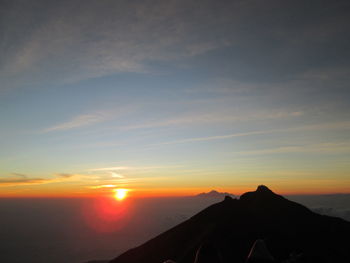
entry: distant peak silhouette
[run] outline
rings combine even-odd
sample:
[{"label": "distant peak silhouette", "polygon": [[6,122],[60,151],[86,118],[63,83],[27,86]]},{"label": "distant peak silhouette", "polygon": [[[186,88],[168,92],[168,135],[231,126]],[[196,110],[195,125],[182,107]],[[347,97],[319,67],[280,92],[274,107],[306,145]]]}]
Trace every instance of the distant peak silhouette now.
[{"label": "distant peak silhouette", "polygon": [[207,198],[222,198],[226,196],[229,196],[233,198],[236,197],[233,194],[225,192],[221,192],[214,190],[209,191],[211,192],[207,192],[201,193],[197,195],[196,196],[196,197]]}]

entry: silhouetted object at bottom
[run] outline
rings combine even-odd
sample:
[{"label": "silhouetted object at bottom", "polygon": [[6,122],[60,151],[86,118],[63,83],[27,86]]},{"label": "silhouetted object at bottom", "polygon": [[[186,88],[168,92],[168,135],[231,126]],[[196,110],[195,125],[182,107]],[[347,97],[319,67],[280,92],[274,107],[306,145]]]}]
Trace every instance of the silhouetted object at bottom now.
[{"label": "silhouetted object at bottom", "polygon": [[[260,239],[256,240],[251,249],[247,258],[246,263],[276,263],[273,257],[267,248],[265,242]],[[222,263],[223,261],[219,250],[215,246],[208,242],[206,242],[200,246],[196,253],[196,257],[195,258],[194,263]],[[176,263],[176,261],[168,260],[163,263]],[[288,262],[290,261],[285,261]]]},{"label": "silhouetted object at bottom", "polygon": [[273,257],[268,250],[264,241],[260,239],[259,239],[257,240],[256,240],[252,248],[251,249],[247,259],[246,263],[271,263],[275,262],[274,258]]},{"label": "silhouetted object at bottom", "polygon": [[220,263],[222,262],[219,251],[210,243],[205,243],[200,246],[196,253],[196,257],[194,263]]}]

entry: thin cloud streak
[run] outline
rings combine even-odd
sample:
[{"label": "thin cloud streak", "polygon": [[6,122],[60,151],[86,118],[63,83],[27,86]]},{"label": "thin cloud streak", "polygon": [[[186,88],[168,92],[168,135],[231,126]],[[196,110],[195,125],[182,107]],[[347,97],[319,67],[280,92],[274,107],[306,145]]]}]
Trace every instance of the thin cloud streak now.
[{"label": "thin cloud streak", "polygon": [[114,172],[110,172],[112,177],[115,178],[124,178],[124,176],[120,174],[118,174]]},{"label": "thin cloud streak", "polygon": [[255,135],[264,134],[275,132],[276,131],[255,131],[251,132],[243,133],[238,133],[223,135],[213,136],[205,137],[191,138],[180,140],[162,143],[156,145],[161,145],[178,144],[192,142],[204,141],[219,140],[227,139],[235,137],[239,137]]},{"label": "thin cloud streak", "polygon": [[48,179],[35,178],[17,179],[10,178],[6,178],[4,179],[0,179],[0,187],[3,186],[9,186],[24,185],[39,184],[43,184],[48,183],[53,181]]},{"label": "thin cloud streak", "polygon": [[60,173],[61,174],[56,174],[56,176],[63,178],[69,178],[73,176],[74,176],[74,174]]},{"label": "thin cloud streak", "polygon": [[298,117],[303,115],[303,112],[299,111],[267,111],[262,113],[260,112],[256,113],[244,114],[244,116],[241,114],[236,114],[233,112],[222,112],[202,114],[196,114],[180,116],[176,118],[171,118],[163,120],[143,123],[121,127],[122,130],[126,130],[141,129],[163,127],[177,126],[182,124],[191,125],[209,124],[216,123],[226,123],[243,122],[258,120],[278,119],[282,119],[290,117]]},{"label": "thin cloud streak", "polygon": [[45,184],[61,182],[69,179],[74,176],[76,175],[74,174],[56,174],[57,178],[51,178],[47,179],[41,178],[31,178],[24,174],[12,173],[11,176],[10,176],[0,179],[0,187],[14,186],[21,185]]},{"label": "thin cloud streak", "polygon": [[103,188],[101,189],[106,188],[114,188],[118,186],[114,185],[110,184],[111,185],[104,185],[90,186],[87,188],[94,189],[100,189]]},{"label": "thin cloud streak", "polygon": [[333,129],[337,130],[350,129],[350,122],[335,122],[333,123],[325,123],[321,124],[309,125],[302,126],[283,129],[276,129],[268,130],[254,131],[242,133],[234,133],[230,134],[213,136],[201,137],[191,138],[155,144],[149,146],[178,144],[187,143],[204,141],[221,140],[228,139],[236,137],[240,137],[267,134],[283,132],[308,131],[311,130],[326,130]]},{"label": "thin cloud streak", "polygon": [[111,167],[95,168],[87,170],[89,171],[96,171],[94,172],[103,171],[113,171],[124,170],[128,170],[132,168],[133,167],[123,166],[113,166],[115,167]]},{"label": "thin cloud streak", "polygon": [[[112,166],[114,167],[110,167],[96,168],[90,169],[87,171],[92,171],[96,172],[103,171],[111,172],[121,170],[144,170],[159,169],[163,169],[170,168],[170,166]],[[172,165],[171,167],[173,167]]]},{"label": "thin cloud streak", "polygon": [[101,122],[107,119],[107,117],[102,114],[85,114],[74,117],[73,119],[72,119],[66,122],[47,128],[43,130],[44,133],[58,131],[68,130],[78,128],[85,126],[88,126],[97,123]]},{"label": "thin cloud streak", "polygon": [[112,120],[126,115],[143,106],[139,105],[134,105],[130,106],[130,105],[118,108],[110,109],[100,110],[93,112],[79,115],[75,116],[69,120],[52,126],[42,130],[42,133],[46,133],[58,131],[62,131],[80,128],[81,127],[89,126],[95,124]]},{"label": "thin cloud streak", "polygon": [[85,187],[92,189],[109,188],[113,188],[129,186],[136,186],[134,185],[140,186],[149,182],[153,182],[166,181],[172,180],[172,177],[156,176],[154,177],[139,177],[123,179],[113,180],[100,180],[101,182],[100,183],[102,184],[94,185],[90,185]]},{"label": "thin cloud streak", "polygon": [[350,152],[350,143],[345,142],[341,143],[328,143],[314,144],[310,144],[299,146],[289,146],[266,149],[249,151],[244,151],[238,152],[239,154],[244,155],[263,155],[268,154],[291,153],[312,153],[329,154],[346,153]]}]

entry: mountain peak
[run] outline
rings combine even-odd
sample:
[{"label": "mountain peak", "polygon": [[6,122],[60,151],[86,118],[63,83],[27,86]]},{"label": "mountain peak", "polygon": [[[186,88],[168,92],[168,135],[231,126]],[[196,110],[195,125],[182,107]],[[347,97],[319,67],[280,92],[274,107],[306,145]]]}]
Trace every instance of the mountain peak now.
[{"label": "mountain peak", "polygon": [[[322,216],[314,213],[305,207],[271,191],[267,186],[259,185],[256,190],[242,195],[240,199],[233,200],[228,197],[222,202],[214,204],[203,210],[189,219],[138,247],[127,251],[111,261],[111,263],[119,263],[142,262],[147,263],[164,262],[168,259],[183,263],[226,262],[244,262],[243,259],[247,259],[246,263],[269,262],[349,262],[350,256],[348,245],[348,236],[350,236],[350,223],[336,218]],[[302,261],[296,261],[300,256]]]},{"label": "mountain peak", "polygon": [[261,193],[273,193],[267,186],[263,185],[259,185],[256,190],[256,192]]},{"label": "mountain peak", "polygon": [[283,197],[274,193],[274,192],[270,190],[267,186],[263,185],[259,185],[256,190],[257,191],[248,192],[241,195],[240,200],[247,201],[254,201],[252,200],[259,201],[265,201],[270,200],[283,199]]}]

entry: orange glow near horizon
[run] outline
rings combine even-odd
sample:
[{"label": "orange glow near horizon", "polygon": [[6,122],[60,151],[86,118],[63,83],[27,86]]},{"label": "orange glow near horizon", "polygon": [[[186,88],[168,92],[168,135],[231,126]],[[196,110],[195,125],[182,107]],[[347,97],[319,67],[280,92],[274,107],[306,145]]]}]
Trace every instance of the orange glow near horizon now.
[{"label": "orange glow near horizon", "polygon": [[[125,199],[156,197],[176,197],[196,195],[205,192],[210,192],[211,190],[215,190],[219,192],[227,192],[236,195],[240,195],[246,192],[255,190],[259,183],[243,184],[236,183],[238,185],[223,187],[218,185],[210,187],[154,187],[150,188],[146,187],[120,188],[116,188],[112,189],[108,188],[98,188],[94,189],[81,187],[54,189],[46,187],[46,189],[40,189],[36,188],[30,189],[28,188],[23,191],[19,188],[15,189],[6,189],[5,187],[1,188],[0,198],[97,198],[102,197],[111,198],[115,201],[125,201]],[[317,185],[311,180],[304,180],[302,185],[290,183],[270,182],[263,183],[274,192],[281,195],[299,195],[338,194],[336,193],[350,194],[347,182],[340,186],[338,183],[333,183],[329,180],[320,181]],[[132,197],[130,194],[132,191]]]},{"label": "orange glow near horizon", "polygon": [[109,197],[109,198],[104,197],[102,198],[89,199],[81,209],[81,214],[83,222],[90,228],[99,233],[109,233],[117,231],[123,228],[127,224],[133,213],[133,203],[126,200],[122,202],[116,202],[114,198]]}]

